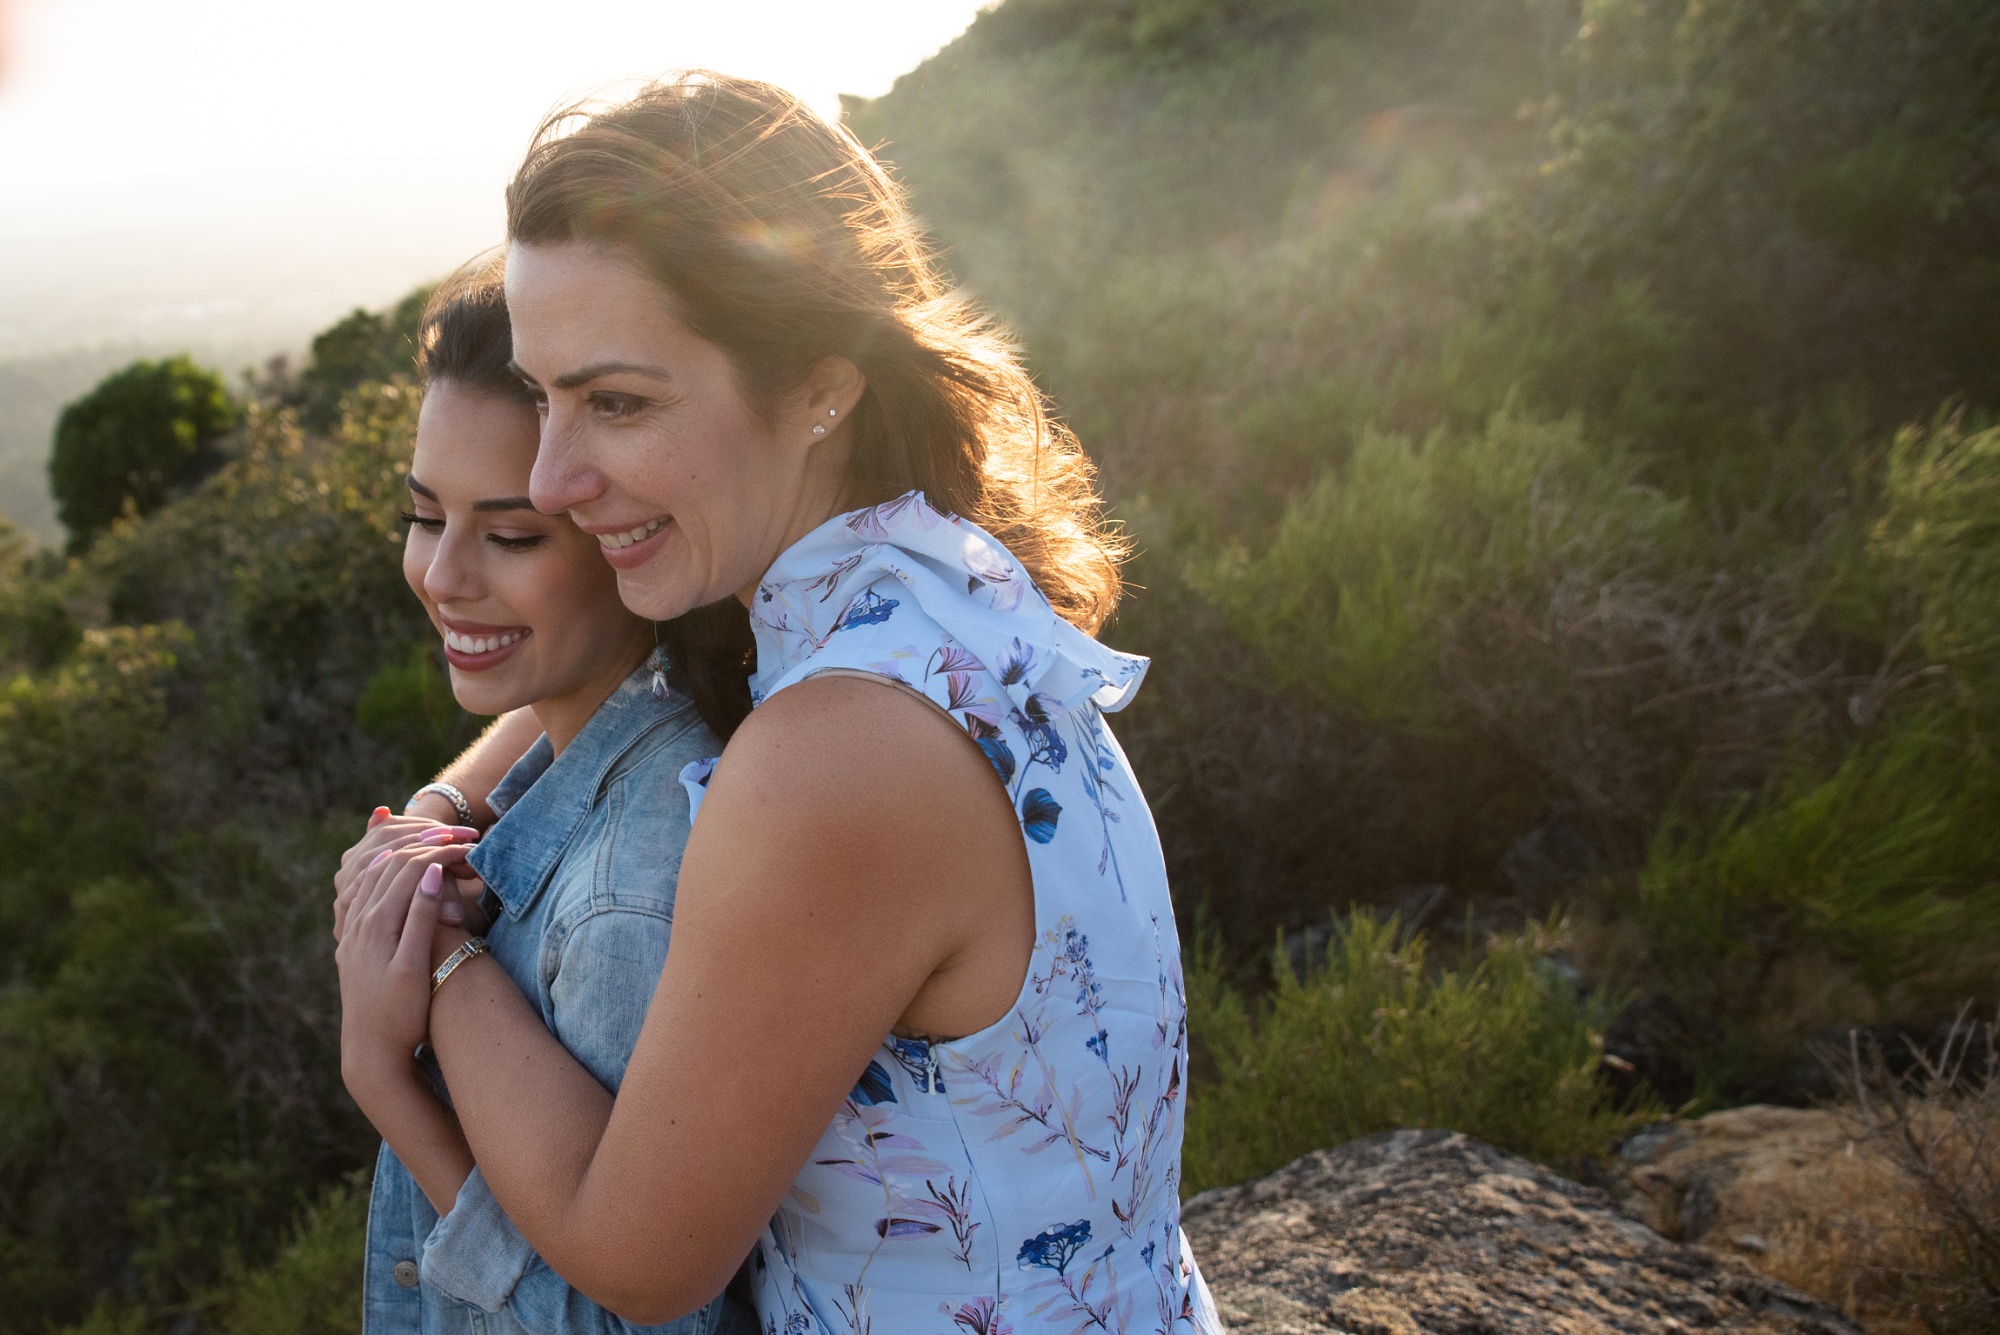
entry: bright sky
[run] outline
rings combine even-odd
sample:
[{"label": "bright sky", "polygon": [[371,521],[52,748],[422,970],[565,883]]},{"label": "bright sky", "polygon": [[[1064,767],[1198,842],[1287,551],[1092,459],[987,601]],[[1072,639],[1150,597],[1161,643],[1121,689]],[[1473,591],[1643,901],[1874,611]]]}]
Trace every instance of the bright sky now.
[{"label": "bright sky", "polygon": [[378,304],[500,238],[500,192],[534,125],[554,103],[681,66],[704,66],[778,82],[833,115],[841,92],[873,96],[961,32],[983,5],[978,0],[255,0],[12,0],[13,34],[0,101],[0,357],[128,338],[271,344],[358,303]]}]

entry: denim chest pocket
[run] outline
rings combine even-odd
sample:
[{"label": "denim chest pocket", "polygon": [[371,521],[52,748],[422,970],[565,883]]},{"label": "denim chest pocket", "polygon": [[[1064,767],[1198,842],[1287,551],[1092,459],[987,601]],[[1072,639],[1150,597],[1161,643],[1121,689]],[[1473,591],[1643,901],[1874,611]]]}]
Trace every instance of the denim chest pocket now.
[{"label": "denim chest pocket", "polygon": [[689,830],[685,798],[676,779],[666,783],[651,765],[612,779],[594,816],[595,847],[589,860],[590,902],[596,907],[630,908],[672,915],[679,869]]}]

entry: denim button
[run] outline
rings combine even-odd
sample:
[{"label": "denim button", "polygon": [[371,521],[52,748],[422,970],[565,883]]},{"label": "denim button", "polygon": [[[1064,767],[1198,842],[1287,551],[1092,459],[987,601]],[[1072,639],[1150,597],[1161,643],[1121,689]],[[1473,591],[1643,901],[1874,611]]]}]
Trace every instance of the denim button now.
[{"label": "denim button", "polygon": [[394,1265],[392,1273],[396,1283],[406,1289],[418,1287],[419,1279],[419,1268],[416,1262],[409,1260],[401,1260]]}]

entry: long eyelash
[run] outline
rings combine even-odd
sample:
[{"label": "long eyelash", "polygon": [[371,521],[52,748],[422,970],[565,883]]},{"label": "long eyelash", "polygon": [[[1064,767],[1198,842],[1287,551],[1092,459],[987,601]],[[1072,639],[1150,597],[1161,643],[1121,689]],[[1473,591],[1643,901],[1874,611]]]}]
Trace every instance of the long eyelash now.
[{"label": "long eyelash", "polygon": [[516,538],[495,534],[488,534],[489,540],[504,550],[517,551],[529,550],[542,544],[544,535],[536,535]]},{"label": "long eyelash", "polygon": [[424,526],[442,523],[442,520],[432,519],[410,512],[399,512],[399,521],[406,526]]}]

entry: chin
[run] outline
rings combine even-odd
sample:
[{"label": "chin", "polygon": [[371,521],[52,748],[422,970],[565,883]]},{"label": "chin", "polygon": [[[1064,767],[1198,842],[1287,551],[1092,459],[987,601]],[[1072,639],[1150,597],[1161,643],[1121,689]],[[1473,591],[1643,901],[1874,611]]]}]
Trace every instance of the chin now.
[{"label": "chin", "polygon": [[690,589],[671,577],[652,577],[648,567],[636,571],[620,572],[618,580],[619,596],[627,609],[637,615],[653,621],[673,620],[707,601],[702,598],[699,590]]},{"label": "chin", "polygon": [[475,716],[495,717],[534,702],[532,699],[522,700],[520,691],[495,689],[496,683],[464,680],[474,674],[463,673],[455,669],[451,673],[454,698],[462,709]]}]

